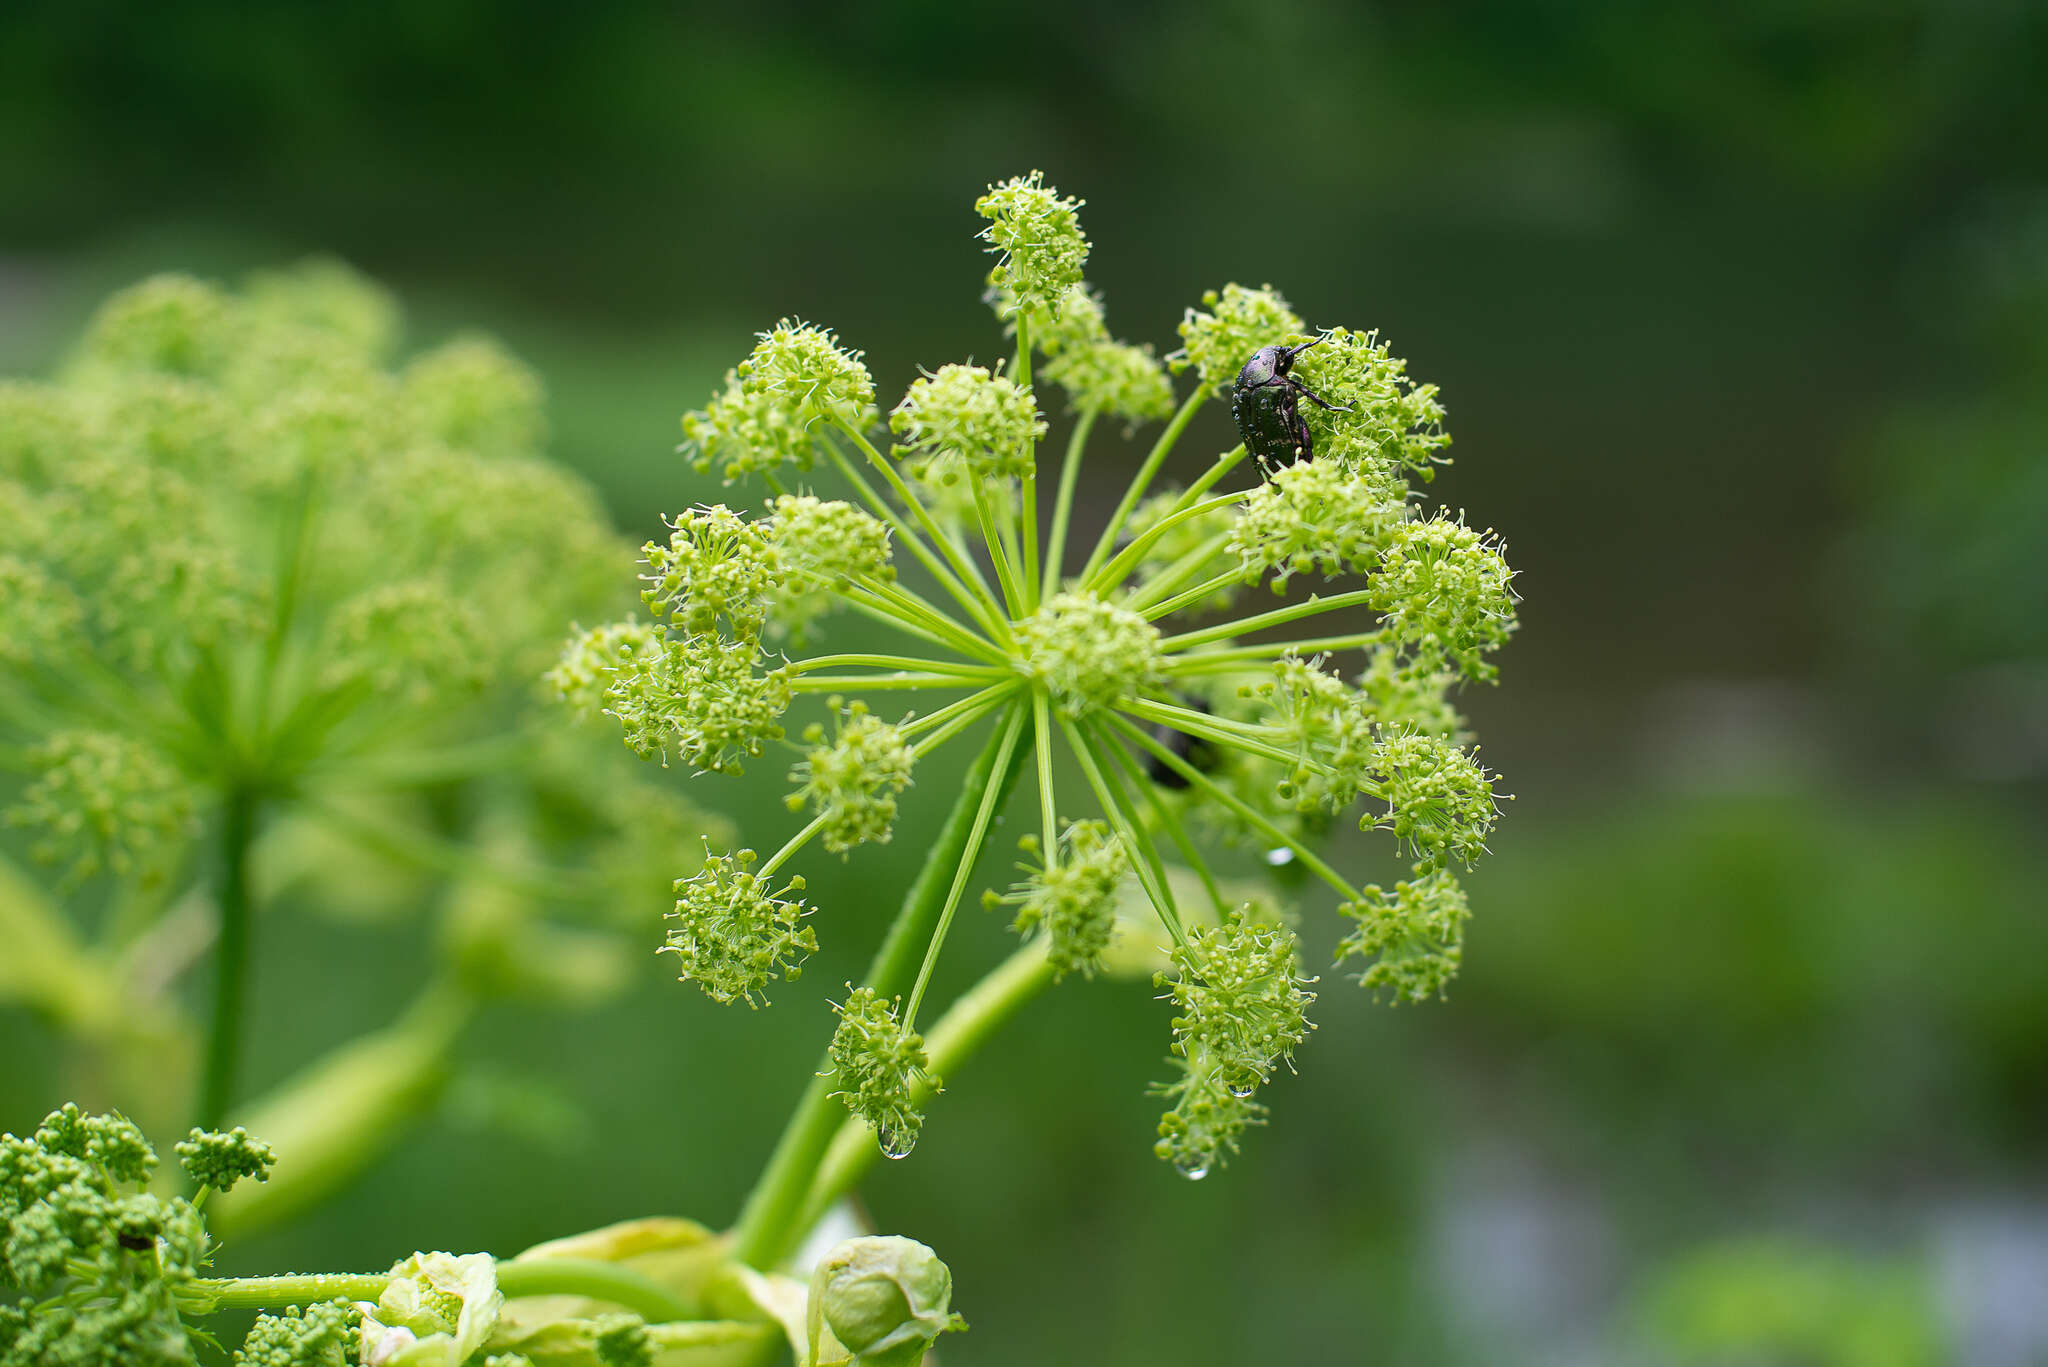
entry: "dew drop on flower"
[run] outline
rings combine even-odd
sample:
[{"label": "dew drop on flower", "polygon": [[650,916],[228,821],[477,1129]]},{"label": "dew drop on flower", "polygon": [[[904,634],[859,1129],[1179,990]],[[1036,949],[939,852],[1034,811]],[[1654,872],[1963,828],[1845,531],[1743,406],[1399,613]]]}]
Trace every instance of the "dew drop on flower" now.
[{"label": "dew drop on flower", "polygon": [[1233,1081],[1226,1085],[1230,1095],[1240,1100],[1249,1098],[1253,1095],[1256,1088],[1255,1083],[1248,1082]]},{"label": "dew drop on flower", "polygon": [[1280,867],[1291,863],[1295,857],[1293,849],[1283,846],[1270,849],[1265,856],[1266,862],[1272,867]]},{"label": "dew drop on flower", "polygon": [[1175,1160],[1174,1167],[1179,1174],[1190,1181],[1198,1181],[1206,1177],[1210,1168],[1209,1158],[1204,1154],[1187,1154]]},{"label": "dew drop on flower", "polygon": [[882,1154],[892,1160],[900,1160],[908,1156],[914,1149],[918,1136],[916,1129],[900,1130],[890,1127],[881,1127],[876,1134],[877,1142]]}]

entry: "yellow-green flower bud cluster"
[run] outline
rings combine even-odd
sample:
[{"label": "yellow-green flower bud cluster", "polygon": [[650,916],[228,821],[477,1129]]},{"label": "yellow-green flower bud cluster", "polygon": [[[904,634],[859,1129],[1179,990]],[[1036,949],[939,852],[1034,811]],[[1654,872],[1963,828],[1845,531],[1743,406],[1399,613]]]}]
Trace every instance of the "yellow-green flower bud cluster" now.
[{"label": "yellow-green flower bud cluster", "polygon": [[589,717],[607,711],[611,693],[619,677],[633,675],[636,659],[657,658],[662,654],[662,639],[656,627],[632,619],[581,631],[565,644],[557,664],[544,677],[544,683],[574,710]]},{"label": "yellow-green flower bud cluster", "polygon": [[1442,424],[1445,413],[1434,384],[1416,385],[1406,374],[1406,361],[1392,355],[1388,344],[1379,340],[1376,333],[1335,328],[1321,334],[1317,345],[1301,355],[1294,374],[1308,387],[1342,412],[1304,403],[1301,410],[1311,430],[1318,459],[1334,462],[1346,469],[1371,474],[1412,473],[1427,482],[1448,458],[1440,453],[1451,441]]},{"label": "yellow-green flower bud cluster", "polygon": [[106,867],[118,874],[160,875],[169,856],[194,832],[195,806],[193,787],[161,752],[138,738],[110,731],[71,730],[54,733],[32,748],[29,757],[33,780],[4,814],[5,825],[28,828],[35,839],[31,854],[41,862],[67,864],[66,883],[75,883]]},{"label": "yellow-green flower bud cluster", "polygon": [[991,187],[976,203],[975,211],[990,222],[980,235],[1001,258],[988,277],[992,288],[1024,307],[1056,309],[1065,293],[1081,283],[1090,245],[1080,229],[1078,211],[1083,201],[1064,197],[1043,183],[1042,172],[1034,172]]},{"label": "yellow-green flower bud cluster", "polygon": [[1358,899],[1338,908],[1359,924],[1338,946],[1338,957],[1371,959],[1359,979],[1364,986],[1389,993],[1396,1002],[1421,1002],[1440,995],[1461,964],[1464,928],[1471,914],[1464,891],[1449,870],[1423,868],[1413,880],[1397,882],[1390,893],[1377,885],[1366,885]]},{"label": "yellow-green flower bud cluster", "polygon": [[650,541],[642,550],[648,568],[642,597],[649,609],[678,632],[691,635],[726,633],[739,640],[757,640],[765,623],[770,599],[781,576],[781,564],[766,527],[742,517],[722,504],[688,511],[671,521],[671,534],[667,547]]},{"label": "yellow-green flower bud cluster", "polygon": [[1109,708],[1158,686],[1163,677],[1159,630],[1137,613],[1086,593],[1061,593],[1046,600],[1033,615],[1015,624],[1014,631],[1023,666],[1034,680],[1046,688],[1060,714],[1074,718],[1093,708]]},{"label": "yellow-green flower bud cluster", "polygon": [[903,1158],[915,1147],[924,1120],[914,1095],[919,1088],[940,1090],[941,1080],[929,1071],[930,1061],[921,1035],[902,1026],[897,1006],[880,998],[871,988],[849,988],[848,998],[837,1009],[840,1019],[828,1048],[828,1059],[839,1086],[832,1095],[842,1099],[850,1112],[872,1126],[885,1156]]},{"label": "yellow-green flower bud cluster", "polygon": [[338,684],[360,681],[381,695],[400,698],[410,706],[424,706],[449,697],[476,696],[492,681],[490,629],[479,607],[433,579],[422,579],[375,586],[337,606],[329,625],[334,639],[334,660],[329,677]]},{"label": "yellow-green flower bud cluster", "polygon": [[878,519],[846,502],[822,500],[810,495],[781,495],[772,504],[771,545],[783,572],[775,587],[768,627],[770,636],[803,638],[808,626],[844,603],[844,587],[857,582],[886,583],[895,580],[888,530]]},{"label": "yellow-green flower bud cluster", "polygon": [[856,701],[835,715],[835,732],[829,744],[823,726],[815,723],[805,729],[804,738],[811,747],[805,759],[790,772],[790,780],[801,787],[787,799],[793,812],[810,805],[822,823],[819,835],[826,850],[843,854],[861,843],[887,843],[897,811],[897,797],[910,782],[916,754],[897,727],[872,716],[864,703]]},{"label": "yellow-green flower bud cluster", "polygon": [[951,473],[974,480],[1000,480],[1031,477],[1036,469],[1031,447],[1047,428],[1029,390],[980,366],[953,364],[915,380],[890,417],[891,430],[901,439],[900,449],[927,460],[950,454],[960,461]]},{"label": "yellow-green flower bud cluster", "polygon": [[1251,492],[1231,530],[1228,552],[1237,556],[1248,578],[1276,569],[1271,585],[1275,593],[1283,592],[1294,573],[1319,572],[1326,578],[1365,573],[1378,566],[1383,549],[1408,515],[1401,485],[1384,477],[1353,472],[1320,458],[1282,468]]},{"label": "yellow-green flower bud cluster", "polygon": [[1474,679],[1491,680],[1498,670],[1483,657],[1503,644],[1516,627],[1514,578],[1496,538],[1444,515],[1403,524],[1388,543],[1378,571],[1370,581],[1371,605],[1384,615],[1390,630],[1414,651],[1446,660]]},{"label": "yellow-green flower bud cluster", "polygon": [[786,320],[761,335],[750,357],[728,374],[725,390],[704,409],[684,416],[685,446],[698,470],[709,470],[714,462],[728,481],[788,463],[807,471],[817,458],[817,428],[838,423],[860,430],[874,420],[874,384],[858,352],[841,347],[830,330]]},{"label": "yellow-green flower bud cluster", "polygon": [[[156,1167],[157,1157],[136,1125],[118,1115],[90,1115],[69,1104],[48,1116],[30,1138],[0,1135],[0,1278],[26,1299],[0,1308],[0,1360],[12,1364],[189,1363],[197,1360],[180,1317],[181,1300],[209,1255],[207,1233],[192,1202],[143,1191]],[[193,1175],[230,1185],[240,1176],[264,1177],[268,1148],[242,1134],[227,1136],[196,1132],[184,1146],[205,1151]]]},{"label": "yellow-green flower bud cluster", "polygon": [[746,759],[760,756],[768,743],[783,737],[781,718],[791,702],[790,676],[785,668],[756,674],[759,644],[705,636],[667,637],[659,653],[633,655],[622,663],[607,694],[608,711],[621,722],[628,745],[644,758],[665,758],[671,752],[692,769],[739,775]]},{"label": "yellow-green flower bud cluster", "polygon": [[1303,335],[1303,322],[1280,294],[1269,286],[1253,289],[1233,283],[1203,294],[1203,309],[1189,308],[1179,328],[1183,347],[1166,359],[1176,374],[1194,367],[1203,385],[1219,397],[1229,395],[1240,371],[1257,349]]},{"label": "yellow-green flower bud cluster", "polygon": [[699,874],[675,882],[676,899],[663,951],[678,955],[680,979],[696,983],[710,998],[723,1004],[742,999],[754,1007],[765,1001],[764,989],[772,981],[798,979],[804,958],[818,949],[814,931],[805,922],[811,910],[801,898],[788,895],[804,891],[804,879],[793,876],[781,889],[771,889],[768,880],[750,871],[757,855],[746,848],[733,854],[709,856]]},{"label": "yellow-green flower bud cluster", "polygon": [[1321,667],[1321,660],[1304,660],[1290,654],[1275,662],[1271,678],[1253,691],[1271,710],[1269,724],[1275,728],[1283,746],[1296,752],[1298,763],[1279,783],[1278,796],[1301,811],[1339,812],[1372,786],[1373,765],[1379,751],[1375,718],[1361,694]]},{"label": "yellow-green flower bud cluster", "polygon": [[539,450],[548,438],[544,410],[545,392],[537,374],[494,341],[483,337],[461,337],[414,360],[400,377],[399,409],[411,423],[437,441],[490,458]]},{"label": "yellow-green flower bud cluster", "polygon": [[1251,1097],[1280,1063],[1287,1062],[1312,1027],[1304,1013],[1314,999],[1301,975],[1296,937],[1285,925],[1253,920],[1238,910],[1217,926],[1194,930],[1172,951],[1173,971],[1155,979],[1175,1006],[1173,1055],[1182,1075],[1161,1091],[1176,1104],[1162,1119],[1156,1152],[1187,1175],[1199,1177],[1237,1147],[1237,1135],[1263,1113]]},{"label": "yellow-green flower bud cluster", "polygon": [[1091,979],[1100,968],[1115,931],[1118,890],[1130,870],[1129,855],[1121,840],[1105,822],[1091,819],[1070,823],[1059,837],[1059,850],[1047,858],[1038,836],[1025,836],[1019,843],[1026,854],[1040,856],[1039,866],[1021,865],[1029,876],[1000,898],[991,891],[983,900],[987,906],[1011,905],[1017,908],[1012,928],[1024,935],[1042,929],[1047,941],[1047,956],[1058,978],[1077,972]]},{"label": "yellow-green flower bud cluster", "polygon": [[252,1136],[241,1126],[229,1132],[208,1132],[196,1128],[174,1147],[180,1162],[196,1186],[224,1194],[246,1177],[265,1182],[275,1162],[275,1153],[269,1144]]},{"label": "yellow-green flower bud cluster", "polygon": [[1439,868],[1454,859],[1469,866],[1485,851],[1485,841],[1500,813],[1491,776],[1471,752],[1434,735],[1383,726],[1371,762],[1371,791],[1377,791],[1387,803],[1386,813],[1362,819],[1361,828],[1389,830],[1419,858],[1421,867]]}]

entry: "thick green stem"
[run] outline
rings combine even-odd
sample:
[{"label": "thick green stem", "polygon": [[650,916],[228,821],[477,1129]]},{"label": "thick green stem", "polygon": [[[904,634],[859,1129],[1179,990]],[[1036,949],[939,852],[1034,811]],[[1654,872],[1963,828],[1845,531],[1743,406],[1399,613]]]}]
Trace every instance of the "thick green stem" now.
[{"label": "thick green stem", "polygon": [[[1043,940],[1035,940],[1016,951],[954,1002],[925,1038],[931,1074],[950,1079],[971,1055],[1019,1010],[1054,981],[1054,970],[1046,958]],[[849,1117],[841,1123],[809,1189],[797,1229],[812,1230],[833,1202],[857,1184],[873,1165],[880,1152],[868,1124]],[[929,1083],[920,1083],[912,1092],[912,1105],[923,1106],[933,1093]]]},{"label": "thick green stem", "polygon": [[219,931],[216,941],[213,1007],[196,1123],[203,1129],[220,1129],[232,1100],[239,1062],[241,1025],[247,987],[251,904],[249,885],[249,852],[255,830],[258,802],[255,792],[239,785],[230,788],[223,803],[220,842],[221,867],[218,897]]},{"label": "thick green stem", "polygon": [[[831,1095],[834,1086],[828,1059],[821,1059],[819,1068],[790,1117],[774,1151],[745,1202],[733,1233],[733,1257],[759,1270],[771,1270],[785,1258],[805,1231],[798,1217],[821,1160],[846,1114],[844,1106]],[[1011,733],[999,727],[965,777],[960,795],[869,969],[865,984],[886,1000],[900,994],[915,973],[969,842],[983,798],[992,783],[1005,798],[1020,775],[1022,748],[1005,745]]]},{"label": "thick green stem", "polygon": [[[643,1274],[620,1264],[598,1260],[538,1258],[498,1262],[496,1272],[498,1289],[508,1298],[549,1295],[574,1295],[618,1305],[656,1324],[697,1318],[694,1306]],[[184,1290],[204,1315],[230,1309],[277,1309],[338,1299],[376,1301],[391,1281],[389,1274],[305,1274],[250,1278],[194,1279]]]}]

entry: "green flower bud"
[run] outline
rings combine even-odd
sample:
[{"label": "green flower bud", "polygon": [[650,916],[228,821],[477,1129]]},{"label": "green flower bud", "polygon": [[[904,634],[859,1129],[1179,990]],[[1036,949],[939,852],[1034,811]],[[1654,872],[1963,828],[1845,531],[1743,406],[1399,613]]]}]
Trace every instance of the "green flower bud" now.
[{"label": "green flower bud", "polygon": [[414,429],[446,444],[489,458],[530,457],[542,451],[548,434],[544,414],[545,391],[538,374],[490,338],[474,336],[456,339],[413,360],[399,381],[402,412]]},{"label": "green flower bud", "polygon": [[614,678],[637,657],[660,658],[663,643],[655,627],[629,619],[578,632],[565,643],[557,665],[543,676],[543,682],[580,715],[592,716],[602,712]]},{"label": "green flower bud", "polygon": [[789,462],[808,470],[816,459],[814,427],[839,422],[858,429],[868,426],[874,418],[874,386],[860,353],[842,348],[829,330],[784,320],[773,330],[762,333],[751,357],[728,375],[725,390],[704,409],[684,416],[685,448],[694,452],[693,463],[701,471],[717,463],[727,481]]},{"label": "green flower bud", "polygon": [[1195,367],[1203,384],[1219,396],[1228,396],[1241,370],[1257,349],[1303,334],[1303,321],[1270,286],[1255,290],[1232,283],[1202,295],[1206,312],[1189,307],[1179,329],[1183,347],[1166,359],[1176,373]]},{"label": "green flower bud", "polygon": [[369,363],[380,363],[391,352],[399,337],[403,314],[391,293],[337,258],[313,257],[283,268],[252,271],[241,292],[248,312],[266,323],[290,325],[334,337]]},{"label": "green flower bud", "polygon": [[487,1254],[453,1255],[437,1252],[415,1254],[393,1267],[390,1280],[375,1305],[364,1303],[358,1350],[363,1367],[462,1367],[483,1345],[497,1324],[504,1298],[497,1288],[494,1260]]},{"label": "green flower bud", "polygon": [[32,381],[0,380],[0,478],[50,482],[84,453],[90,440],[88,420],[84,408],[67,389]]},{"label": "green flower bud", "polygon": [[856,701],[835,716],[835,737],[826,745],[823,727],[815,724],[805,730],[804,738],[813,748],[788,777],[802,788],[788,799],[792,811],[811,804],[824,823],[819,835],[827,851],[843,853],[864,842],[888,843],[897,810],[897,797],[909,783],[916,756],[898,728],[871,715],[863,703]]},{"label": "green flower bud", "polygon": [[628,745],[644,758],[666,757],[671,749],[693,768],[732,774],[743,773],[742,759],[761,755],[767,743],[783,736],[780,720],[792,698],[788,674],[783,668],[757,675],[758,645],[706,636],[670,637],[663,641],[660,652],[636,652],[619,660],[606,693],[606,711],[620,721]]},{"label": "green flower bud", "polygon": [[771,891],[767,880],[748,871],[758,856],[744,848],[733,855],[708,856],[700,873],[675,882],[676,899],[665,944],[659,951],[678,955],[681,980],[695,982],[714,1000],[724,1004],[740,998],[753,1008],[765,1001],[764,988],[774,979],[794,980],[800,976],[803,958],[818,949],[814,931],[804,923],[811,910],[801,898],[791,899],[787,894],[804,891],[804,879],[794,876],[783,888]]},{"label": "green flower bud", "polygon": [[38,658],[59,652],[70,645],[85,616],[76,593],[36,563],[0,552],[0,665],[21,667]]},{"label": "green flower bud", "polygon": [[1338,946],[1337,958],[1375,959],[1362,971],[1359,981],[1366,987],[1390,992],[1395,1002],[1418,1003],[1439,995],[1461,965],[1464,927],[1471,914],[1465,894],[1450,871],[1423,867],[1414,880],[1397,882],[1390,894],[1377,885],[1365,886],[1357,900],[1343,904],[1338,910],[1359,924]]},{"label": "green flower bud", "polygon": [[1188,1177],[1200,1178],[1227,1152],[1234,1152],[1242,1129],[1263,1114],[1256,1105],[1245,1105],[1278,1063],[1287,1062],[1312,1027],[1304,1012],[1315,999],[1300,971],[1295,933],[1283,925],[1254,921],[1239,909],[1214,928],[1195,929],[1173,953],[1173,972],[1156,978],[1176,1008],[1172,1052],[1183,1076],[1161,1089],[1176,1105],[1161,1122],[1157,1153]]},{"label": "green flower bud", "polygon": [[1248,494],[1241,513],[1232,527],[1227,551],[1238,558],[1248,578],[1276,569],[1271,588],[1281,594],[1294,573],[1318,571],[1327,579],[1346,574],[1363,574],[1380,563],[1381,552],[1407,517],[1402,487],[1396,481],[1353,474],[1319,458],[1283,468]]},{"label": "green flower bud", "polygon": [[[1042,927],[1048,939],[1047,957],[1059,977],[1075,971],[1092,978],[1103,966],[1103,956],[1116,932],[1117,890],[1131,868],[1129,857],[1121,838],[1113,835],[1105,821],[1085,820],[1070,824],[1060,837],[1059,851],[1036,869],[1026,867],[1030,877],[1012,887],[1007,897],[991,898],[990,906],[1005,904],[1017,907],[1013,928],[1023,935]],[[1021,843],[1027,853],[1039,853],[1039,838],[1027,835]]]},{"label": "green flower bud", "polygon": [[939,1335],[965,1325],[950,1309],[952,1286],[950,1270],[926,1244],[898,1236],[866,1236],[843,1241],[827,1253],[814,1271],[809,1298],[811,1362],[827,1362],[823,1329],[860,1364],[876,1367],[917,1367]]},{"label": "green flower bud", "polygon": [[162,755],[139,739],[105,731],[63,731],[52,735],[29,751],[36,776],[0,820],[35,832],[32,856],[49,863],[70,862],[65,881],[79,882],[105,867],[117,873],[154,873],[166,856],[195,830],[193,794],[186,780]]},{"label": "green flower bud", "polygon": [[1317,346],[1304,353],[1294,374],[1336,409],[1304,404],[1301,411],[1309,424],[1318,458],[1354,471],[1383,474],[1414,472],[1428,482],[1438,466],[1450,462],[1441,452],[1452,441],[1441,425],[1445,414],[1436,385],[1417,385],[1406,375],[1406,363],[1372,332],[1360,333],[1336,327],[1325,332]]},{"label": "green flower bud", "polygon": [[1037,411],[1032,393],[1006,377],[995,376],[984,367],[954,364],[915,380],[890,418],[890,428],[902,438],[901,448],[928,459],[948,453],[960,457],[970,478],[985,480],[1034,477],[1032,446],[1048,427]]},{"label": "green flower bud", "polygon": [[649,571],[642,597],[650,610],[688,636],[723,631],[744,642],[757,640],[766,621],[769,599],[784,572],[766,526],[740,517],[722,504],[688,510],[670,523],[673,532],[667,547],[651,542],[642,549]]},{"label": "green flower bud", "polygon": [[1253,690],[1270,708],[1268,723],[1282,733],[1281,743],[1296,752],[1300,761],[1282,780],[1277,795],[1300,811],[1340,812],[1363,791],[1373,791],[1374,764],[1379,754],[1378,735],[1364,696],[1343,683],[1339,677],[1321,668],[1321,658],[1306,661],[1289,653],[1273,663],[1271,680]]},{"label": "green flower bud", "polygon": [[1122,418],[1131,424],[1162,419],[1173,413],[1175,398],[1165,367],[1149,347],[1103,341],[1063,349],[1043,366],[1043,378],[1067,391],[1071,408],[1077,412],[1096,412]]},{"label": "green flower bud", "polygon": [[792,636],[800,641],[810,624],[845,603],[844,585],[886,583],[895,579],[888,528],[877,518],[846,502],[821,500],[809,495],[782,495],[775,500],[769,528],[772,550],[783,572],[774,589],[768,630],[772,636]]},{"label": "green flower bud", "polygon": [[1109,708],[1159,685],[1164,676],[1157,628],[1136,613],[1088,594],[1068,592],[1047,599],[1031,616],[1015,624],[1014,634],[1025,672],[1049,691],[1062,716],[1075,717],[1094,707]]},{"label": "green flower bud", "polygon": [[929,1060],[921,1034],[903,1029],[895,1006],[879,998],[869,987],[850,988],[846,1001],[835,1008],[841,1018],[828,1048],[828,1058],[841,1085],[832,1095],[843,1099],[849,1111],[867,1122],[874,1130],[882,1154],[895,1160],[907,1156],[916,1144],[924,1118],[913,1093],[921,1087],[940,1091],[941,1080],[929,1072]]},{"label": "green flower bud", "polygon": [[1089,246],[1077,219],[1082,200],[1062,197],[1043,182],[1043,172],[1036,171],[993,186],[976,202],[975,211],[990,222],[980,235],[1001,258],[989,276],[991,287],[1020,306],[1056,310],[1066,293],[1081,283]]},{"label": "green flower bud", "polygon": [[495,638],[479,607],[441,582],[422,580],[377,585],[338,606],[330,622],[333,657],[331,681],[363,680],[383,696],[398,698],[413,708],[476,695],[491,682]]},{"label": "green flower bud", "polygon": [[1514,577],[1492,532],[1474,531],[1459,520],[1441,516],[1402,525],[1386,547],[1378,570],[1369,583],[1372,607],[1384,614],[1390,628],[1413,649],[1440,654],[1471,678],[1491,680],[1498,670],[1483,657],[1503,644],[1516,627]]},{"label": "green flower bud", "polygon": [[276,1158],[271,1145],[253,1137],[242,1127],[224,1133],[193,1129],[188,1138],[175,1145],[175,1151],[183,1167],[196,1185],[222,1193],[229,1191],[245,1176],[260,1182],[266,1181]]},{"label": "green flower bud", "polygon": [[1382,724],[1416,731],[1462,745],[1469,739],[1465,720],[1449,700],[1449,690],[1461,680],[1456,673],[1443,669],[1434,658],[1404,655],[1394,644],[1386,643],[1371,648],[1366,669],[1355,680],[1370,715]]},{"label": "green flower bud", "polygon": [[165,273],[112,295],[93,318],[73,364],[82,372],[92,374],[148,372],[200,377],[216,375],[233,346],[237,322],[235,304],[218,287],[184,275]]},{"label": "green flower bud", "polygon": [[1385,814],[1363,818],[1361,828],[1390,830],[1429,867],[1441,867],[1452,857],[1469,866],[1485,851],[1485,840],[1499,814],[1492,777],[1471,753],[1437,737],[1395,728],[1382,728],[1371,764],[1373,781],[1389,806]]}]

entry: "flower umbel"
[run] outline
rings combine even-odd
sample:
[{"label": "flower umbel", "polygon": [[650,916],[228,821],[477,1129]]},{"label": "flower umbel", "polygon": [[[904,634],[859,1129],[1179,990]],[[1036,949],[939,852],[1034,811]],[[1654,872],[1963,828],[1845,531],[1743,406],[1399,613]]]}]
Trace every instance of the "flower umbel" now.
[{"label": "flower umbel", "polygon": [[[1498,541],[1447,512],[1419,510],[1409,481],[1443,461],[1442,406],[1375,334],[1334,328],[1315,335],[1273,289],[1227,285],[1187,312],[1171,367],[1199,375],[1177,407],[1165,366],[1147,349],[1114,340],[1082,271],[1089,250],[1072,201],[1032,174],[994,187],[976,206],[998,257],[987,296],[1017,348],[1004,366],[944,365],[914,380],[881,434],[866,366],[827,331],[787,324],[767,334],[710,406],[684,420],[702,462],[767,477],[772,497],[764,517],[723,506],[683,514],[667,546],[648,547],[650,627],[628,622],[581,635],[552,676],[565,697],[612,713],[634,750],[725,771],[781,742],[785,711],[827,704],[829,715],[800,729],[789,808],[812,816],[754,875],[725,855],[683,885],[670,946],[712,995],[753,1000],[814,946],[801,907],[765,890],[765,878],[814,842],[833,855],[889,838],[912,775],[933,751],[977,729],[988,741],[948,826],[959,867],[927,868],[918,921],[900,921],[870,983],[849,991],[829,1055],[839,1095],[898,1151],[916,1137],[930,1064],[916,1023],[956,911],[1016,777],[1032,761],[1037,817],[1022,881],[984,903],[1009,907],[1047,979],[1102,968],[1120,883],[1140,886],[1171,949],[1175,1062],[1158,1152],[1193,1176],[1223,1160],[1264,1112],[1252,1094],[1306,1037],[1309,1002],[1293,931],[1224,900],[1214,863],[1243,857],[1193,833],[1221,829],[1314,876],[1359,925],[1346,950],[1370,958],[1366,983],[1406,1001],[1437,994],[1456,965],[1465,903],[1447,869],[1481,854],[1498,806],[1449,695],[1466,681],[1493,679],[1491,657],[1514,630],[1515,593]],[[1310,412],[1314,454],[1283,470],[1261,470],[1234,446],[1174,488],[1158,479],[1199,408],[1229,391],[1255,349],[1317,337],[1302,372],[1335,406]],[[1167,421],[1091,547],[1069,547],[1082,462],[1101,417]],[[1362,891],[1311,848],[1312,834],[1358,804],[1418,861],[1413,882]],[[883,624],[904,643],[813,654],[793,648],[828,606]],[[1048,424],[1034,379],[1061,386],[1074,417],[1055,482],[1042,477]],[[814,470],[847,495],[841,503],[781,483]],[[1262,581],[1277,595],[1255,612],[1237,606]],[[874,699],[911,695],[886,723]]]}]

